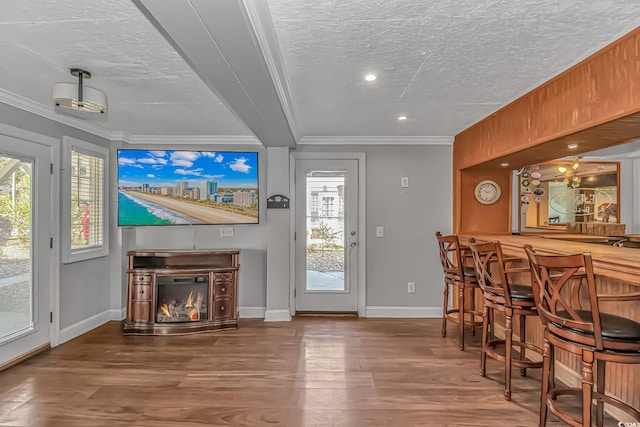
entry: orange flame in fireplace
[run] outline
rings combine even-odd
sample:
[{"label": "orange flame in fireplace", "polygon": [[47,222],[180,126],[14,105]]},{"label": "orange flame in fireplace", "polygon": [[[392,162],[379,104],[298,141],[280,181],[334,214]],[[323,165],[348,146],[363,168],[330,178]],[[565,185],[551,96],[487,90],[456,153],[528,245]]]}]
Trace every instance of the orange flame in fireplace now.
[{"label": "orange flame in fireplace", "polygon": [[171,317],[171,315],[168,307],[167,304],[163,304],[160,308],[164,314],[168,317]]},{"label": "orange flame in fireplace", "polygon": [[[195,305],[188,313],[188,314],[192,321],[196,321],[200,320],[200,304],[201,306],[203,300],[203,296],[201,292],[198,292],[197,295]],[[189,304],[190,299],[192,296],[193,291],[192,291],[187,302],[187,304]],[[185,306],[187,307],[191,307],[191,305],[187,305]]]},{"label": "orange flame in fireplace", "polygon": [[193,305],[193,290],[191,290],[189,295],[186,301],[185,306],[186,307],[192,307]]}]

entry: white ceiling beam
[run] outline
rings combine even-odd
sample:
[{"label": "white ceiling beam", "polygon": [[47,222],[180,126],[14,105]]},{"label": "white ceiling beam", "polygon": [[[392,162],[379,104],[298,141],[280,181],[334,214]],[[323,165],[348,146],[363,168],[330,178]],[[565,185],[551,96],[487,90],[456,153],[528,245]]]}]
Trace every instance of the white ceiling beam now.
[{"label": "white ceiling beam", "polygon": [[[227,106],[256,136],[264,146],[284,146],[295,147],[297,138],[292,129],[292,114],[287,97],[286,78],[272,78],[271,70],[276,71],[273,56],[267,61],[251,21],[264,23],[257,8],[252,9],[251,19],[242,0],[132,0],[137,6],[208,86]],[[264,45],[278,45],[264,42],[270,34],[262,28],[259,32]]]}]

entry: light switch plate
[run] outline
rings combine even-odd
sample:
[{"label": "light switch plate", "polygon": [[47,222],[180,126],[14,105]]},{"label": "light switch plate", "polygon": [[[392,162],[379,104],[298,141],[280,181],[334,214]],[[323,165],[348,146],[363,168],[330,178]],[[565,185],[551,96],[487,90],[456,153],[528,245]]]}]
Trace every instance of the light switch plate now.
[{"label": "light switch plate", "polygon": [[404,188],[408,188],[409,186],[409,177],[401,177],[401,187]]},{"label": "light switch plate", "polygon": [[234,235],[234,231],[233,227],[221,227],[220,230],[220,237],[233,237]]},{"label": "light switch plate", "polygon": [[380,226],[376,227],[376,237],[384,237],[384,227]]}]

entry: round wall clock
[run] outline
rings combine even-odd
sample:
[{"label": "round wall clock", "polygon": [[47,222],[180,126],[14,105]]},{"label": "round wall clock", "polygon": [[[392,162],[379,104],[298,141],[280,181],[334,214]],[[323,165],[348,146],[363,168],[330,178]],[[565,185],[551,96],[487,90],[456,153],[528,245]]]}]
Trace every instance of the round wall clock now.
[{"label": "round wall clock", "polygon": [[483,180],[476,185],[474,193],[476,200],[481,203],[487,205],[495,203],[499,198],[501,194],[501,189],[499,185],[495,181],[491,180]]}]

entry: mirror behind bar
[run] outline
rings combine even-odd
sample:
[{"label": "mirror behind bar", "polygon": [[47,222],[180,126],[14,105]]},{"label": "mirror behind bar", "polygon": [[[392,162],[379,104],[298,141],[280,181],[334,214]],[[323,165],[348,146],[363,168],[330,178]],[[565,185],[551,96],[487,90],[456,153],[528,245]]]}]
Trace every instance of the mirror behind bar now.
[{"label": "mirror behind bar", "polygon": [[576,223],[591,223],[616,224],[620,223],[618,214],[619,202],[619,162],[582,162],[577,159],[569,161],[556,161],[530,166],[522,170],[518,178],[518,189],[520,222],[520,231],[527,232],[544,230],[549,231],[567,231],[568,226],[573,230]]}]

